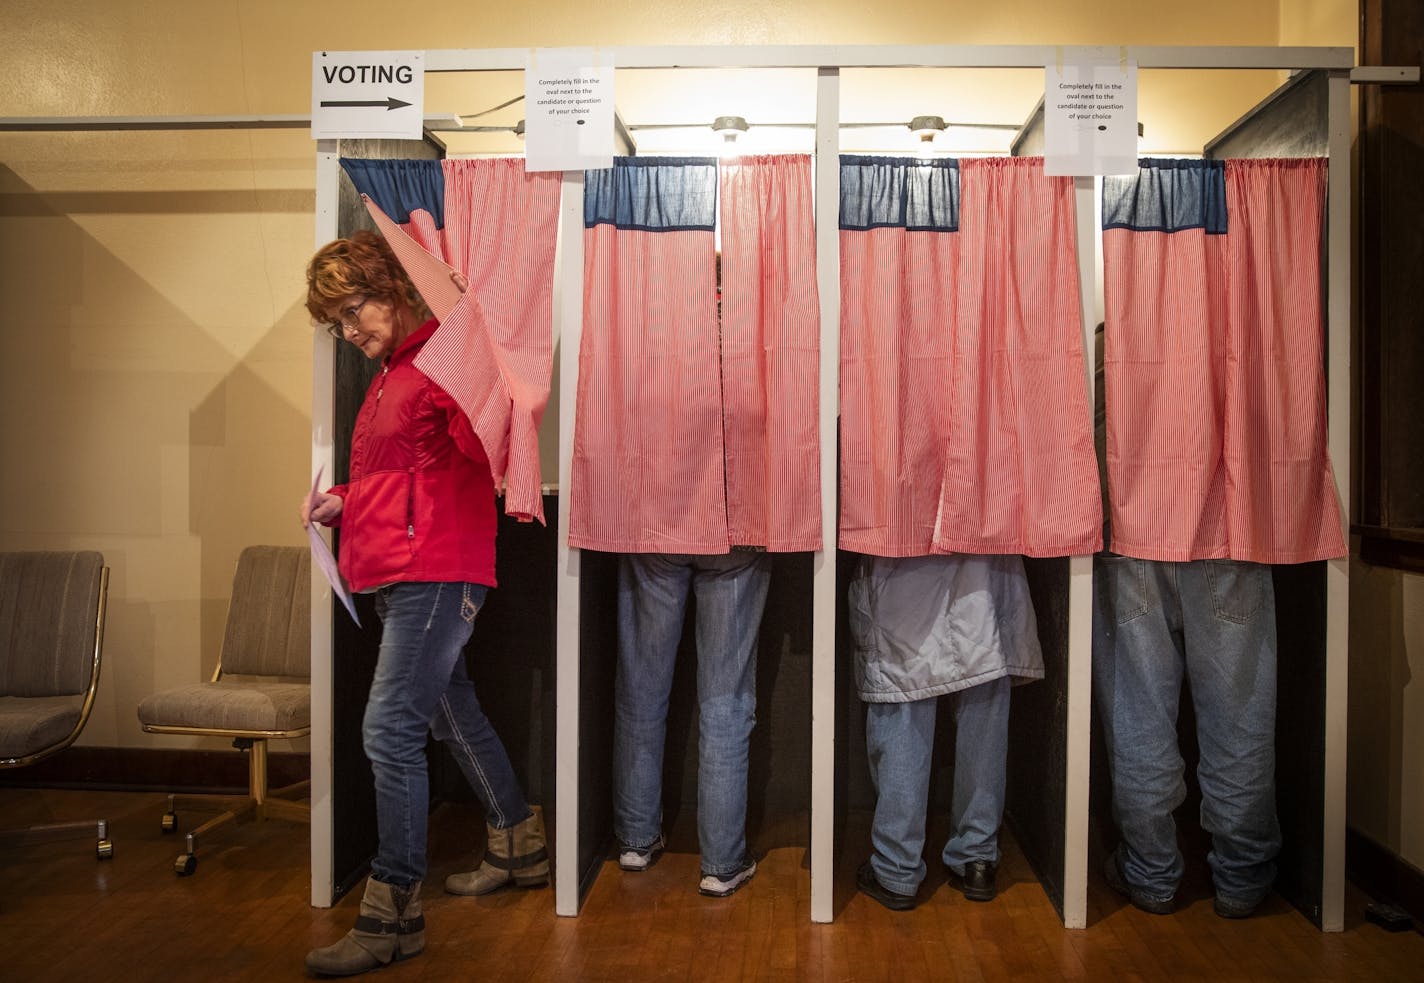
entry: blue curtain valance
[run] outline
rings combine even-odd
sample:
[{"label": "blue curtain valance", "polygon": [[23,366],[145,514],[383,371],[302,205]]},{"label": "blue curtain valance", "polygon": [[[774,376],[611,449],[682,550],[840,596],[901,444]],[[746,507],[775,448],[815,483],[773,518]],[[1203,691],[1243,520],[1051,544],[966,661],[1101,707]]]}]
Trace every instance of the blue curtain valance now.
[{"label": "blue curtain valance", "polygon": [[411,211],[424,210],[434,218],[437,230],[443,228],[445,179],[440,160],[368,159],[341,158],[340,162],[359,193],[367,195],[389,216],[400,225],[409,224]]},{"label": "blue curtain valance", "polygon": [[1137,176],[1104,177],[1102,229],[1123,228],[1135,231],[1175,232],[1190,229],[1204,229],[1207,234],[1225,234],[1227,230],[1225,183],[1225,162],[1218,160],[1188,160],[1142,158]]},{"label": "blue curtain valance", "polygon": [[952,159],[919,159],[846,155],[841,157],[840,168],[841,195],[839,223],[842,230],[857,231],[889,227],[918,231],[958,232],[959,202],[959,163]]},{"label": "blue curtain valance", "polygon": [[620,230],[654,231],[713,230],[716,216],[718,174],[716,158],[634,158],[614,158],[613,168],[585,171],[584,210],[585,228],[591,228],[599,224],[613,224]]}]

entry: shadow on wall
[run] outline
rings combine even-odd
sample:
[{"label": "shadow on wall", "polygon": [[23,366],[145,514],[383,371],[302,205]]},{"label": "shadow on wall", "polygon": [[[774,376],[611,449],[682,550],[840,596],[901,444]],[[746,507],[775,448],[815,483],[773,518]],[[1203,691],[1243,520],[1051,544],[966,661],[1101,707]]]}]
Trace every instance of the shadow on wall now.
[{"label": "shadow on wall", "polygon": [[0,287],[7,299],[3,325],[10,350],[0,366],[0,453],[7,462],[0,483],[0,549],[89,548],[102,550],[112,571],[100,695],[81,744],[131,746],[150,742],[139,730],[134,707],[154,689],[206,679],[217,656],[237,553],[249,542],[301,543],[295,506],[308,476],[310,345],[300,306],[285,306],[275,325],[255,331],[241,322],[267,300],[252,284],[271,254],[265,245],[274,213],[311,214],[308,191],[40,191],[0,164]]},{"label": "shadow on wall", "polygon": [[189,413],[188,525],[190,534],[205,546],[201,560],[202,630],[202,678],[207,679],[217,661],[222,641],[232,580],[241,548],[253,544],[304,545],[307,540],[297,517],[298,504],[310,487],[310,409],[292,402],[294,390],[310,397],[310,358],[302,359],[302,375],[275,385],[270,377],[290,374],[279,362],[290,357],[293,335],[303,350],[310,351],[311,328],[304,307],[297,304],[250,347],[243,361],[222,377]]}]

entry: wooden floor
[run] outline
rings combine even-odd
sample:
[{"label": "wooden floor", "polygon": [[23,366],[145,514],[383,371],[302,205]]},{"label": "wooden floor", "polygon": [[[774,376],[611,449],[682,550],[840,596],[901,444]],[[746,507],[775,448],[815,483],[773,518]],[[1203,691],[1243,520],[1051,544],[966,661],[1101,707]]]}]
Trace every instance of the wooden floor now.
[{"label": "wooden floor", "polygon": [[[697,858],[691,851],[672,849],[652,870],[634,876],[606,863],[578,918],[555,917],[553,890],[509,891],[479,900],[446,896],[438,888],[445,874],[469,864],[481,818],[468,807],[446,806],[432,820],[432,871],[423,896],[428,927],[426,953],[375,975],[383,983],[420,980],[573,981],[717,980],[835,981],[1006,980],[1424,980],[1424,938],[1414,932],[1391,934],[1361,919],[1364,898],[1352,890],[1347,900],[1347,931],[1325,935],[1277,897],[1249,921],[1229,922],[1214,916],[1208,894],[1198,888],[1177,915],[1156,918],[1126,906],[1095,877],[1091,885],[1088,930],[1067,931],[1015,846],[1006,841],[1000,896],[990,904],[972,904],[947,887],[933,866],[917,910],[893,914],[853,890],[860,851],[847,849],[837,871],[835,922],[811,924],[806,850],[795,846],[769,849],[753,882],[728,900],[705,899],[696,894]],[[99,862],[83,840],[0,851],[0,981],[261,981],[302,980],[304,951],[333,940],[349,927],[357,907],[353,896],[328,911],[310,908],[306,830],[280,821],[223,830],[200,848],[197,874],[179,879],[171,867],[182,841],[158,831],[165,798],[157,794],[0,788],[0,827],[92,817],[109,819],[115,857]]]}]

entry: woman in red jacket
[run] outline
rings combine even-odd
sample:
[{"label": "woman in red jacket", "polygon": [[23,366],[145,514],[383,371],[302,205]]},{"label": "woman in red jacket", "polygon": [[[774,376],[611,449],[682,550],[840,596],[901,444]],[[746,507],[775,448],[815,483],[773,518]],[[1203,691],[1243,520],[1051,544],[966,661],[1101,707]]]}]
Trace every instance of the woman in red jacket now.
[{"label": "woman in red jacket", "polygon": [[510,883],[529,886],[547,884],[549,867],[540,817],[525,800],[503,745],[479,706],[462,655],[477,613],[494,584],[496,515],[489,461],[467,418],[448,395],[413,366],[413,360],[438,325],[383,238],[365,231],[324,246],[309,263],[307,307],[316,322],[382,364],[355,419],[348,481],[302,503],[302,521],[341,527],[339,568],[354,592],[373,592],[383,627],[377,665],[363,720],[363,745],[374,775],[379,842],[355,927],[335,944],[308,953],[307,968],[327,975],[351,975],[418,954],[424,945],[420,892],[426,869],[428,781],[424,748],[428,730],[447,745],[487,811],[488,843],[481,868],[446,879],[448,892],[481,895]]}]

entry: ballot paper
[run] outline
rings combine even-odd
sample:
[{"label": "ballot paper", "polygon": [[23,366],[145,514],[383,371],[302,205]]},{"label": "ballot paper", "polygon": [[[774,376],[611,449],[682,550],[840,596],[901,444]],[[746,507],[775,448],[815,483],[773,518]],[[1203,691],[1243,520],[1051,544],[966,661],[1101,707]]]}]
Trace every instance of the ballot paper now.
[{"label": "ballot paper", "polygon": [[[360,624],[351,593],[340,575],[336,559],[318,528],[318,523],[310,522],[307,528],[313,560],[322,572],[331,586],[334,593],[346,609],[356,624]],[[319,467],[311,489],[308,502],[308,512],[315,507],[322,471]]]}]

